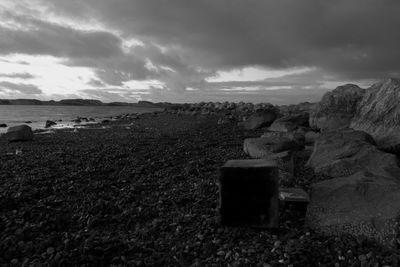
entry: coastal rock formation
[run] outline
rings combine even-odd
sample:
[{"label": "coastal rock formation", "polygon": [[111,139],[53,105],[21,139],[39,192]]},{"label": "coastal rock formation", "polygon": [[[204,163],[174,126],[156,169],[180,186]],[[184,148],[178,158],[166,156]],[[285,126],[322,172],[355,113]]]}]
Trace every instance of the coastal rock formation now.
[{"label": "coastal rock formation", "polygon": [[375,84],[365,91],[366,93],[359,105],[357,112],[351,123],[351,127],[355,129],[365,131],[374,137],[379,146],[386,147],[391,147],[400,144],[400,79],[387,79]]},{"label": "coastal rock formation", "polygon": [[7,126],[7,124],[2,123],[1,125],[0,123],[0,128],[6,128]]},{"label": "coastal rock formation", "polygon": [[313,131],[307,131],[305,134],[305,144],[308,145],[313,145],[319,137],[320,135],[320,133]]},{"label": "coastal rock formation", "polygon": [[252,130],[257,129],[264,127],[270,126],[274,121],[276,119],[277,115],[274,111],[263,111],[265,112],[260,112],[256,113],[251,116],[245,121],[243,123],[244,128],[248,130]]},{"label": "coastal rock formation", "polygon": [[309,126],[309,113],[307,112],[301,112],[303,113],[296,114],[292,114],[276,119],[269,128],[270,132],[271,131],[292,132],[302,126],[307,127]]},{"label": "coastal rock formation", "polygon": [[397,164],[397,160],[396,156],[379,150],[374,144],[372,137],[361,131],[355,131],[350,129],[340,132],[330,132],[322,134],[315,143],[313,152],[307,164],[313,169],[315,173],[327,175],[333,177],[337,177],[348,176],[362,170],[368,170],[377,174],[388,176],[396,176],[400,177],[400,169]]},{"label": "coastal rock formation", "polygon": [[365,171],[355,173],[349,177],[337,178],[320,182],[312,185],[310,192],[311,201],[308,207],[306,220],[308,225],[318,232],[337,235],[344,233],[350,234],[358,236],[361,235],[372,238],[382,243],[389,244],[395,240],[399,229],[398,222],[400,211],[400,185],[398,181],[392,178],[378,175]]},{"label": "coastal rock formation", "polygon": [[325,94],[320,101],[311,112],[309,122],[311,127],[323,131],[335,130],[339,128],[348,127],[357,109],[358,105],[365,93],[365,90],[353,84],[346,84],[338,87],[334,90]]},{"label": "coastal rock formation", "polygon": [[9,127],[5,135],[6,140],[10,141],[8,142],[21,141],[29,141],[33,140],[34,136],[31,127],[30,127],[26,125],[19,125],[17,126]]}]

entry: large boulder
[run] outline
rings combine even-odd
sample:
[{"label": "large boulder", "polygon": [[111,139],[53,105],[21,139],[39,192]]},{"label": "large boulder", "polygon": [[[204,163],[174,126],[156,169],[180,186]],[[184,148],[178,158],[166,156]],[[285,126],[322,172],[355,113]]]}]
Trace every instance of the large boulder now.
[{"label": "large boulder", "polygon": [[275,120],[269,128],[270,131],[293,132],[300,127],[308,127],[309,125],[309,113],[307,112],[301,112],[303,113],[287,115],[282,117]]},{"label": "large boulder", "polygon": [[310,120],[309,122],[311,127],[323,131],[327,131],[349,126],[352,119],[357,109],[359,103],[365,94],[365,90],[353,84],[346,84],[346,85],[337,87],[336,89],[331,92],[326,93],[321,100],[312,110],[310,114]]},{"label": "large boulder", "polygon": [[271,110],[272,111],[269,111],[259,112],[252,115],[245,121],[243,123],[244,128],[248,130],[252,130],[257,129],[264,127],[270,126],[276,118],[277,116],[276,112]]},{"label": "large boulder", "polygon": [[253,158],[273,158],[275,153],[286,151],[292,151],[299,150],[304,148],[304,144],[299,143],[297,139],[293,139],[293,136],[287,135],[283,133],[277,132],[269,132],[258,138],[248,138],[244,140],[244,144],[243,146],[244,152]]},{"label": "large boulder", "polygon": [[398,176],[400,179],[400,169],[398,165],[396,156],[392,154],[386,153],[378,149],[374,144],[373,138],[366,133],[349,129],[342,131],[323,133],[315,143],[313,152],[307,164],[318,174],[323,174],[332,177],[337,177],[348,176],[362,170],[369,170],[381,175],[388,176]]},{"label": "large boulder", "polygon": [[7,140],[11,142],[18,141],[29,141],[33,140],[34,136],[31,127],[30,127],[26,125],[19,125],[17,126],[9,127],[7,130],[6,134],[4,136],[6,139]]},{"label": "large boulder", "polygon": [[365,95],[360,103],[356,114],[351,123],[351,127],[355,129],[365,131],[374,137],[379,146],[386,147],[391,147],[400,144],[400,79],[387,79],[375,84],[367,90]]},{"label": "large boulder", "polygon": [[307,210],[306,223],[312,228],[318,232],[331,235],[339,235],[344,233],[372,238],[382,243],[391,244],[395,239],[399,229],[398,225],[400,212],[400,185],[398,179],[382,176],[366,171],[356,173],[349,177],[336,178],[320,182],[312,185],[310,189],[310,203]]}]

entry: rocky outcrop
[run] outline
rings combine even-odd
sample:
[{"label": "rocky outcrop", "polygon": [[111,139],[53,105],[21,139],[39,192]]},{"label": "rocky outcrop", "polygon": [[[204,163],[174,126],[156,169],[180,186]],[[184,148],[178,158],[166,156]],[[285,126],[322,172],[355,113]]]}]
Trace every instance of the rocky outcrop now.
[{"label": "rocky outcrop", "polygon": [[399,230],[398,223],[400,212],[400,185],[398,180],[388,177],[382,176],[366,171],[356,173],[349,177],[337,178],[320,182],[312,185],[310,192],[311,201],[308,207],[306,221],[309,226],[315,230],[323,233],[337,235],[345,233],[360,236],[362,235],[376,240],[385,244],[390,244],[395,240]]},{"label": "rocky outcrop", "polygon": [[6,139],[7,140],[11,142],[20,141],[29,141],[33,140],[34,136],[31,127],[30,127],[26,125],[19,125],[17,126],[9,127],[7,130],[6,134],[4,136]]},{"label": "rocky outcrop", "polygon": [[365,90],[353,84],[349,84],[337,87],[337,88],[331,92],[326,93],[318,104],[312,110],[310,114],[310,120],[309,122],[311,127],[323,131],[335,130],[339,128],[348,127],[357,109],[359,103],[364,96]]},{"label": "rocky outcrop", "polygon": [[351,123],[351,127],[355,129],[365,131],[374,137],[379,146],[386,147],[392,147],[400,144],[400,79],[387,79],[375,84],[367,90],[365,95],[360,103],[356,114]]},{"label": "rocky outcrop", "polygon": [[245,121],[243,123],[244,128],[248,130],[252,130],[270,126],[274,121],[276,119],[277,115],[274,111],[270,111],[258,112],[252,115]]},{"label": "rocky outcrop", "polygon": [[328,132],[321,135],[315,143],[313,152],[307,164],[318,174],[323,174],[332,177],[339,177],[348,176],[362,170],[367,170],[385,176],[398,176],[400,179],[400,169],[398,166],[396,156],[391,154],[380,151],[375,145],[373,138],[367,134],[361,131],[356,131],[350,129],[340,132]]},{"label": "rocky outcrop", "polygon": [[6,128],[7,126],[7,124],[2,123],[1,125],[0,123],[0,128]]},{"label": "rocky outcrop", "polygon": [[296,114],[292,114],[284,116],[275,120],[269,128],[270,131],[291,132],[294,131],[300,127],[308,127],[309,125],[309,113],[307,112],[301,112],[303,113]]}]

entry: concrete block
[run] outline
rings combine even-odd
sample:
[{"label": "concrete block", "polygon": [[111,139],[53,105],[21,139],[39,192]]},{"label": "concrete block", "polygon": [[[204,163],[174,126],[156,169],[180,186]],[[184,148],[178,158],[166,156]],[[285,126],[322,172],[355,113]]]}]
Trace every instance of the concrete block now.
[{"label": "concrete block", "polygon": [[229,160],[225,165],[220,168],[219,185],[219,189],[220,197],[219,202],[220,222],[224,225],[242,225],[271,228],[278,228],[279,216],[278,180],[279,181],[277,162],[273,160],[259,159],[248,159],[246,160]]}]

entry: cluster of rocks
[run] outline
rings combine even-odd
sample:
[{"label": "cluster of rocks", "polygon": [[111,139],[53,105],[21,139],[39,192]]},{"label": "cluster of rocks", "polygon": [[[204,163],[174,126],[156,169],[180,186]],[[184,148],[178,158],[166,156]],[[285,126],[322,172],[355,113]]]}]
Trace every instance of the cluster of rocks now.
[{"label": "cluster of rocks", "polygon": [[169,106],[166,110],[166,112],[181,115],[191,115],[195,116],[208,115],[216,115],[221,117],[220,123],[224,123],[230,120],[237,121],[244,121],[250,116],[256,113],[260,113],[268,111],[279,112],[279,107],[273,105],[269,103],[261,103],[257,104],[240,102],[239,103],[229,102],[199,102],[201,103],[185,104],[176,104]]},{"label": "cluster of rocks", "polygon": [[384,244],[395,245],[396,239],[400,233],[399,221],[400,209],[400,171],[397,154],[400,143],[400,108],[398,104],[400,100],[400,81],[396,79],[386,79],[367,89],[362,89],[355,85],[348,84],[337,88],[324,96],[311,112],[310,119],[310,126],[321,131],[321,135],[315,143],[312,154],[307,164],[315,172],[333,178],[312,185],[310,189],[310,197],[311,201],[307,213],[307,224],[319,232],[330,234],[338,234],[345,233],[370,237]]},{"label": "cluster of rocks", "polygon": [[312,169],[314,173],[322,177],[322,181],[312,184],[310,188],[310,203],[307,210],[306,219],[307,225],[318,232],[329,234],[349,234],[371,238],[385,244],[393,245],[400,234],[400,171],[398,155],[400,144],[400,104],[400,80],[388,79],[375,84],[371,88],[363,89],[355,85],[347,84],[325,94],[319,103],[288,108],[283,107],[276,113],[270,110],[255,113],[241,124],[247,129],[263,128],[267,130],[261,137],[244,139],[243,150],[252,158],[258,158],[283,161],[288,167],[280,169],[280,179],[293,179],[293,152],[301,150],[310,155],[306,166]]}]

